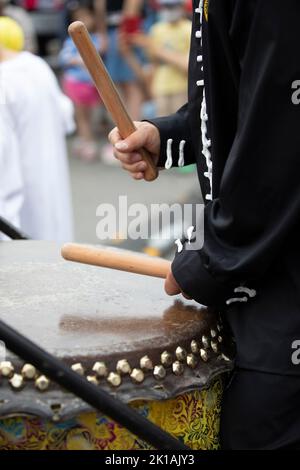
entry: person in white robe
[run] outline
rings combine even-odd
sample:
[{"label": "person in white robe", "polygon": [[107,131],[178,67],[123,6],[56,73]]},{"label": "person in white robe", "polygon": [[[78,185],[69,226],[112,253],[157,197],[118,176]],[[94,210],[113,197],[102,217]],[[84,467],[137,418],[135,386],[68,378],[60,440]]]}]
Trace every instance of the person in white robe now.
[{"label": "person in white robe", "polygon": [[0,92],[2,96],[2,104],[0,104],[0,113],[9,114],[18,143],[20,155],[21,172],[23,183],[23,202],[20,212],[20,228],[33,239],[64,241],[73,239],[72,217],[69,176],[65,135],[74,130],[73,111],[72,104],[61,92],[54,73],[42,59],[28,52],[18,52],[7,49],[0,45]]},{"label": "person in white robe", "polygon": [[[0,193],[0,216],[11,222],[16,228],[20,228],[20,213],[24,201],[23,196],[23,183],[21,171],[19,147],[13,126],[9,115],[2,108],[0,115]],[[0,239],[3,240],[7,238],[4,235],[0,233]],[[1,96],[0,98],[0,107],[1,105]]]}]

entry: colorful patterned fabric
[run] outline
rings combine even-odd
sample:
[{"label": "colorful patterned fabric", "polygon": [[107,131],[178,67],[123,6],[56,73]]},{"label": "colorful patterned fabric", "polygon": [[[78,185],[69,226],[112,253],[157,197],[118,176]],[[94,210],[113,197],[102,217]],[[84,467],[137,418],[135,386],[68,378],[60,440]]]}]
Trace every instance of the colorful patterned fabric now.
[{"label": "colorful patterned fabric", "polygon": [[[12,416],[0,418],[0,450],[127,450],[150,449],[150,446],[107,417],[91,412],[60,422],[56,422],[33,416]],[[184,394],[174,399],[163,401],[135,401],[130,405],[136,409],[144,416],[168,432],[194,450],[208,450],[219,449],[219,424],[221,401],[223,386],[222,379],[217,379],[208,389]]]}]

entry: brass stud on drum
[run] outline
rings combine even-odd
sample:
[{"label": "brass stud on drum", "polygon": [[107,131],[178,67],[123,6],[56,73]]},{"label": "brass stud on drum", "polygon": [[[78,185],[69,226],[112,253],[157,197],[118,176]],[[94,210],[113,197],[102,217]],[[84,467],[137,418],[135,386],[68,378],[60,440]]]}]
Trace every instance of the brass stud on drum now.
[{"label": "brass stud on drum", "polygon": [[0,364],[0,372],[3,377],[12,377],[12,376],[14,373],[14,368],[13,364],[9,361],[2,361]]},{"label": "brass stud on drum", "polygon": [[33,365],[29,364],[24,364],[23,369],[22,367],[21,373],[24,379],[32,380],[36,377],[37,373],[36,369]]},{"label": "brass stud on drum", "polygon": [[110,372],[107,378],[108,383],[114,387],[118,387],[120,386],[122,381],[121,377],[118,373],[112,372]]},{"label": "brass stud on drum", "polygon": [[195,355],[193,354],[188,354],[187,359],[187,363],[188,367],[192,368],[193,370],[197,365],[198,361]]},{"label": "brass stud on drum", "polygon": [[131,373],[130,376],[133,381],[138,384],[143,382],[145,377],[144,374],[144,373],[141,369],[135,368],[134,368]]},{"label": "brass stud on drum", "polygon": [[223,339],[222,336],[219,335],[217,339],[219,343],[222,343]]},{"label": "brass stud on drum", "polygon": [[42,391],[46,391],[48,388],[50,384],[50,382],[48,378],[46,376],[42,375],[35,380],[35,385],[38,390]]},{"label": "brass stud on drum", "polygon": [[161,365],[156,365],[154,368],[153,374],[156,379],[160,380],[165,378],[166,376],[166,372],[165,368]]},{"label": "brass stud on drum", "polygon": [[92,375],[88,375],[87,377],[87,381],[95,385],[99,385],[99,381],[96,376]]},{"label": "brass stud on drum", "polygon": [[126,359],[122,359],[117,362],[116,369],[119,374],[123,375],[130,374],[131,372],[131,367],[129,363]]},{"label": "brass stud on drum", "polygon": [[175,361],[172,365],[172,370],[175,375],[178,376],[182,375],[184,372],[184,368],[183,364],[179,361]]},{"label": "brass stud on drum", "polygon": [[197,341],[193,340],[192,342],[191,340],[191,349],[192,353],[197,354],[199,351],[199,345]]},{"label": "brass stud on drum", "polygon": [[172,362],[172,355],[168,351],[164,351],[161,355],[161,363],[166,367],[167,367],[171,366]]},{"label": "brass stud on drum", "polygon": [[22,375],[15,373],[9,380],[9,382],[12,388],[16,390],[20,390],[24,385],[24,380],[22,376]]},{"label": "brass stud on drum", "polygon": [[98,360],[93,366],[92,370],[96,373],[97,377],[106,377],[108,374],[108,370],[105,363],[103,362],[99,362]]},{"label": "brass stud on drum", "polygon": [[211,329],[210,333],[212,338],[215,338],[217,335],[217,331],[213,329]]},{"label": "brass stud on drum", "polygon": [[187,353],[185,349],[179,346],[176,349],[175,353],[178,360],[181,361],[185,361],[187,357]]},{"label": "brass stud on drum", "polygon": [[143,356],[140,360],[140,367],[142,370],[149,371],[153,370],[153,364],[150,358],[146,355],[147,356]]},{"label": "brass stud on drum", "polygon": [[77,364],[73,364],[71,367],[72,370],[82,376],[84,376],[84,374],[85,372],[83,367],[81,363],[75,363]]},{"label": "brass stud on drum", "polygon": [[211,346],[212,350],[216,353],[218,352],[218,343],[214,341],[211,341]]},{"label": "brass stud on drum", "polygon": [[207,362],[208,358],[208,355],[206,350],[204,349],[200,349],[200,355],[201,359],[205,362]]},{"label": "brass stud on drum", "polygon": [[219,322],[217,325],[217,328],[220,333],[221,332],[223,327],[222,326]]},{"label": "brass stud on drum", "polygon": [[207,337],[208,336],[203,335],[202,338],[202,342],[204,349],[208,349],[209,347],[209,341]]}]

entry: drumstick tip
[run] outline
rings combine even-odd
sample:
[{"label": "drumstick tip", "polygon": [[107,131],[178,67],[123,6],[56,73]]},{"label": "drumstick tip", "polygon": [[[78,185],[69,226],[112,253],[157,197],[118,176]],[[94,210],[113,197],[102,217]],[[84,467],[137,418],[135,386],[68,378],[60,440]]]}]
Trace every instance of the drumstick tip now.
[{"label": "drumstick tip", "polygon": [[86,29],[86,27],[84,23],[80,21],[75,21],[71,23],[68,28],[68,33],[71,35],[75,33],[81,32],[82,31]]},{"label": "drumstick tip", "polygon": [[65,259],[67,260],[68,258],[68,256],[70,248],[72,248],[73,244],[71,243],[65,243],[61,248],[61,256]]}]

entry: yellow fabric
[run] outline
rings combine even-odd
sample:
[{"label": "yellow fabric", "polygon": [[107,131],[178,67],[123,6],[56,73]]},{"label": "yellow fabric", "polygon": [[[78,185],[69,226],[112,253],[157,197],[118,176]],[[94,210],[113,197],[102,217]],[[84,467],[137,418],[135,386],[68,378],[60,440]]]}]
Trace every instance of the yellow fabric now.
[{"label": "yellow fabric", "polygon": [[[13,416],[0,419],[0,450],[122,450],[134,450],[149,449],[150,446],[107,417],[94,413],[86,413],[63,422],[55,422],[32,416]],[[136,409],[144,416],[168,432],[194,450],[214,450],[219,448],[219,424],[222,394],[223,390],[223,381],[220,377],[207,389],[200,391],[195,391],[181,395],[174,399],[162,401],[135,401],[130,405]]]},{"label": "yellow fabric", "polygon": [[23,50],[24,44],[24,35],[22,30],[18,23],[14,20],[8,17],[0,17],[0,46],[10,50],[18,52]]},{"label": "yellow fabric", "polygon": [[[173,24],[171,23],[158,23],[153,26],[150,31],[150,35],[155,46],[160,48],[169,49],[170,51],[188,55],[190,46],[191,30],[191,22],[185,18]],[[155,71],[153,79],[152,90],[155,97],[164,95],[181,93],[187,91],[187,74],[179,70],[174,66],[162,63],[157,65]]]}]

